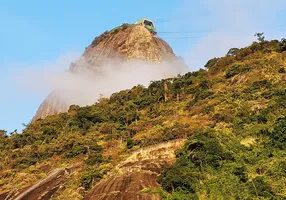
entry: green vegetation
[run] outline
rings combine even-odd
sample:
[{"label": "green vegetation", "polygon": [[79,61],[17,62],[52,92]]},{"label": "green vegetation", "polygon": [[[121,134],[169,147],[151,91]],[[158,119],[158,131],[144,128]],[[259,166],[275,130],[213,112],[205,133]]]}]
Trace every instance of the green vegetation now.
[{"label": "green vegetation", "polygon": [[[257,141],[257,143],[262,143],[264,146],[254,145],[247,147],[241,144],[235,137],[226,135],[219,131],[215,131],[210,128],[196,132],[188,141],[183,149],[177,151],[177,162],[165,170],[162,174],[159,180],[165,190],[172,194],[170,199],[184,199],[186,195],[189,199],[202,198],[202,196],[206,196],[212,199],[281,199],[285,196],[283,186],[286,180],[285,173],[280,171],[279,175],[271,172],[277,170],[280,166],[282,171],[285,170],[285,152],[280,150],[272,141],[266,142],[266,140]],[[275,127],[280,127],[280,121]],[[276,128],[270,135],[276,132]],[[285,131],[286,126],[282,125]],[[277,138],[273,141],[277,142]]]},{"label": "green vegetation", "polygon": [[15,133],[8,137],[5,131],[0,131],[0,192],[26,187],[45,177],[50,170],[56,167],[80,166],[78,172],[71,175],[66,189],[59,191],[58,199],[70,199],[63,194],[70,188],[78,199],[85,195],[93,185],[97,183],[109,171],[132,151],[141,147],[179,138],[188,138],[186,145],[176,152],[177,162],[165,170],[158,180],[162,185],[162,190],[148,192],[157,192],[167,199],[286,199],[286,161],[285,157],[286,127],[286,84],[285,80],[286,58],[286,40],[265,41],[263,37],[263,41],[255,42],[250,46],[242,49],[232,49],[227,56],[210,60],[206,65],[206,70],[202,69],[195,72],[190,72],[182,76],[151,82],[147,88],[139,85],[127,90],[115,93],[109,98],[103,98],[93,105],[85,107],[71,106],[68,112],[48,117],[28,124],[22,134]]},{"label": "green vegetation", "polygon": [[257,33],[253,36],[256,36],[258,41],[261,42],[265,42],[265,38],[264,33]]}]

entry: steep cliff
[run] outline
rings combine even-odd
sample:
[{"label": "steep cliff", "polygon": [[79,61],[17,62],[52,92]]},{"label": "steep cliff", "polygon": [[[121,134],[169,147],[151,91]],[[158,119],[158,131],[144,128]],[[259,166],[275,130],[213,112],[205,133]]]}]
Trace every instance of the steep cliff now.
[{"label": "steep cliff", "polygon": [[[131,60],[139,60],[148,63],[154,63],[171,62],[177,59],[172,49],[167,42],[151,33],[145,28],[139,25],[123,25],[110,31],[107,31],[94,39],[92,43],[88,46],[80,59],[70,65],[70,71],[76,74],[82,71],[90,70],[93,73],[99,73],[104,64],[108,62],[127,62]],[[53,91],[44,101],[40,106],[33,119],[34,120],[59,113],[67,111],[70,105],[75,103],[70,98],[68,102],[59,95],[60,91]]]}]

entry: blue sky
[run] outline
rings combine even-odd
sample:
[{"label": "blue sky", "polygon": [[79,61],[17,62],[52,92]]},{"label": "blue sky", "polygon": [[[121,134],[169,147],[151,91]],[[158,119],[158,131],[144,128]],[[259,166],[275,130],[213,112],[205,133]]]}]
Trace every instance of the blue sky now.
[{"label": "blue sky", "polygon": [[254,32],[265,32],[266,38],[274,38],[279,39],[286,35],[285,15],[286,7],[283,0],[272,0],[270,5],[270,0],[254,0],[250,2],[246,0],[235,0],[231,1],[221,0],[204,0],[200,1],[188,0],[178,0],[174,1],[162,0],[153,1],[149,0],[142,1],[128,0],[109,0],[103,1],[85,0],[81,1],[69,0],[58,1],[54,0],[47,1],[25,0],[11,0],[1,2],[0,9],[0,90],[1,94],[0,103],[0,128],[10,131],[23,129],[22,123],[28,123],[35,113],[39,105],[48,93],[48,91],[37,93],[22,89],[19,85],[18,77],[27,70],[40,70],[48,66],[42,63],[54,63],[61,57],[71,52],[82,53],[95,37],[101,33],[125,22],[132,23],[143,16],[153,19],[159,32],[182,32],[178,33],[160,34],[173,48],[176,54],[184,57],[191,70],[199,69],[209,59],[216,56],[223,56],[230,47],[242,47],[249,44],[254,40]]}]

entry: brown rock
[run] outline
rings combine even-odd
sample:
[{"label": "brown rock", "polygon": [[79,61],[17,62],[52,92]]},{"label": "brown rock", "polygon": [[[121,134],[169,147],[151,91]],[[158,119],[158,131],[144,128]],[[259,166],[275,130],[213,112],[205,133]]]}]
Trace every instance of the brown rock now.
[{"label": "brown rock", "polygon": [[67,175],[67,171],[62,168],[58,168],[53,170],[49,173],[48,177],[40,181],[36,184],[30,187],[21,190],[17,192],[11,192],[4,194],[0,195],[0,200],[2,196],[3,198],[1,199],[8,200],[46,200],[50,199],[53,194],[61,187],[61,185],[64,181]]},{"label": "brown rock", "polygon": [[[107,61],[112,60],[120,61],[139,60],[149,63],[159,63],[176,59],[176,57],[168,43],[152,34],[142,26],[138,25],[131,25],[120,29],[114,29],[95,38],[93,42],[88,46],[80,59],[74,63],[71,64],[70,69],[71,72],[78,73],[82,70],[91,70],[95,72],[99,70],[102,65]],[[34,120],[67,111],[72,102],[63,101],[60,97],[59,92],[52,92],[44,101],[40,106],[33,119]]]},{"label": "brown rock", "polygon": [[53,92],[47,96],[43,103],[41,104],[32,120],[34,121],[35,120],[40,118],[44,118],[48,116],[57,114],[62,112],[66,112],[69,108],[69,106],[66,101],[63,100],[58,93],[54,91],[55,92]]},{"label": "brown rock", "polygon": [[85,200],[161,200],[161,198],[158,194],[144,193],[141,191],[146,188],[159,188],[160,186],[157,181],[157,178],[163,169],[163,168],[168,166],[175,162],[176,158],[174,152],[176,149],[180,148],[184,145],[185,141],[184,139],[167,142],[140,149],[141,150],[136,151],[129,157],[119,165],[117,169],[109,175],[109,177],[99,182],[85,198]]}]

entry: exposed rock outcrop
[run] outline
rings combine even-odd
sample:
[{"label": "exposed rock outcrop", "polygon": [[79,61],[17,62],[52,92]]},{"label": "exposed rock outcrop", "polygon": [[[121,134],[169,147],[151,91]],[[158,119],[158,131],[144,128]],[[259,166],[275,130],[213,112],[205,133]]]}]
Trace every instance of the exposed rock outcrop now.
[{"label": "exposed rock outcrop", "polygon": [[[139,25],[125,25],[104,33],[98,37],[95,38],[91,44],[86,49],[81,58],[77,61],[71,64],[70,71],[77,74],[83,70],[90,70],[97,73],[104,64],[110,60],[114,61],[115,60],[125,62],[131,60],[140,60],[149,63],[159,63],[177,59],[172,49],[166,41],[152,34],[145,28]],[[71,104],[74,104],[70,98],[68,102],[60,98],[59,92],[53,92],[43,102],[36,113],[33,119],[34,120],[56,114],[62,112],[66,112]]]},{"label": "exposed rock outcrop", "polygon": [[71,71],[75,72],[81,70],[82,67],[86,67],[91,68],[95,70],[102,65],[107,61],[111,59],[117,59],[122,61],[133,60],[141,60],[147,62],[154,63],[158,63],[176,58],[176,57],[172,49],[167,42],[162,39],[155,36],[142,26],[135,26],[133,25],[126,28],[112,30],[112,31],[104,33],[98,37],[96,37],[90,46],[86,48],[85,52],[84,52],[79,64],[76,63],[71,66]]},{"label": "exposed rock outcrop", "polygon": [[0,199],[3,200],[47,200],[59,189],[60,189],[61,185],[67,177],[68,173],[65,168],[57,168],[50,172],[48,176],[47,177],[31,187],[25,188],[23,190],[15,192],[11,191],[11,192],[0,195]]},{"label": "exposed rock outcrop", "polygon": [[58,93],[58,92],[53,91],[55,92],[53,92],[47,96],[43,103],[40,106],[33,119],[34,120],[41,118],[44,118],[48,116],[58,114],[56,113],[66,112],[69,108],[69,106],[67,102],[63,99],[62,99]]},{"label": "exposed rock outcrop", "polygon": [[[107,177],[99,182],[83,200],[161,200],[161,198],[158,194],[146,193],[141,190],[148,188],[160,188],[157,178],[158,176],[164,168],[174,163],[176,159],[175,150],[181,148],[186,141],[184,138],[175,140],[142,148],[134,152],[126,159],[117,165],[115,169],[108,174]],[[51,171],[46,178],[31,186],[16,191],[12,191],[0,194],[0,200],[47,200],[57,194],[72,174],[80,169],[80,165],[75,165],[69,168],[57,168]]]},{"label": "exposed rock outcrop", "polygon": [[118,166],[108,177],[97,184],[90,193],[85,198],[85,200],[125,200],[129,199],[136,200],[159,200],[162,198],[157,194],[144,193],[141,191],[145,188],[159,188],[160,186],[157,181],[157,178],[163,168],[168,166],[174,163],[176,159],[174,151],[184,145],[185,141],[184,139],[180,139],[140,149],[141,150],[136,151],[129,157]]}]

